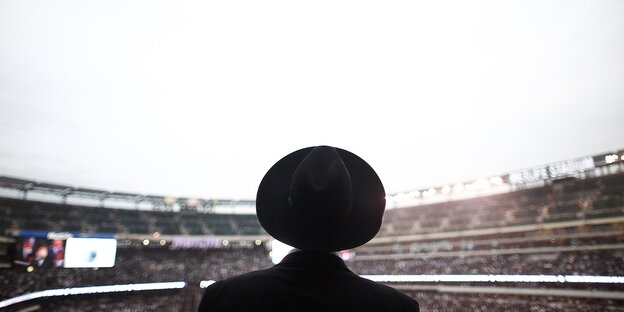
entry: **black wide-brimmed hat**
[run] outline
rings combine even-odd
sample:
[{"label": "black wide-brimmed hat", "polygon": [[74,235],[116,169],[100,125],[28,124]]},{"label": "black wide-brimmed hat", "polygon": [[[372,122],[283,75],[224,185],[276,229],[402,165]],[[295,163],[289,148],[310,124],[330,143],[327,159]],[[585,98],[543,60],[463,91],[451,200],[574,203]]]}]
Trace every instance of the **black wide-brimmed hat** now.
[{"label": "black wide-brimmed hat", "polygon": [[385,207],[385,191],[380,179],[370,165],[356,155],[343,149],[327,146],[317,146],[298,150],[284,157],[271,167],[262,180],[259,187],[256,200],[257,215],[261,225],[275,239],[299,249],[321,251],[338,251],[357,247],[367,242],[377,234],[380,228]]}]

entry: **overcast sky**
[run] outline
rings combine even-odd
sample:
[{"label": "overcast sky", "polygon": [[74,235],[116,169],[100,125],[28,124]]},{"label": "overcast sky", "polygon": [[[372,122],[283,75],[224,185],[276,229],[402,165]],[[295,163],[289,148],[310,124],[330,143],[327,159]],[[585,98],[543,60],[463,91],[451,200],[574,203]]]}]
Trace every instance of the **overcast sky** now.
[{"label": "overcast sky", "polygon": [[376,169],[389,193],[492,175],[561,160],[617,150],[624,146],[624,0],[506,1],[125,1],[34,1],[0,0],[0,174],[64,184],[146,194],[216,198],[254,199],[259,181],[274,162],[295,149],[321,144],[339,146],[360,155]]}]

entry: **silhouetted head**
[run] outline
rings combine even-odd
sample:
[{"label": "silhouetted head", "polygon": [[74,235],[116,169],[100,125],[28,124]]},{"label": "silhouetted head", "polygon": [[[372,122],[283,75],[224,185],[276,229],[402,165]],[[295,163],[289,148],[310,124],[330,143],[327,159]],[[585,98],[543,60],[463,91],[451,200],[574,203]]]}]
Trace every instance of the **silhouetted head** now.
[{"label": "silhouetted head", "polygon": [[385,207],[385,193],[382,183],[373,169],[362,159],[349,151],[329,146],[317,146],[298,150],[284,157],[271,167],[262,180],[259,187],[256,200],[257,216],[263,228],[276,239],[299,249],[321,251],[338,251],[357,247],[367,242],[375,236],[380,228]]}]

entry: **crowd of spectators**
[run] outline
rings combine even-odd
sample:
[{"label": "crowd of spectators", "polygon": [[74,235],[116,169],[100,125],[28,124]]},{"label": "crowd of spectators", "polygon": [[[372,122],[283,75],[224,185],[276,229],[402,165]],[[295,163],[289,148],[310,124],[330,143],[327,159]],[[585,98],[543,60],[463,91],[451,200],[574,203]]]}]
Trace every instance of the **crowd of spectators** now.
[{"label": "crowd of spectators", "polygon": [[[50,289],[85,286],[177,281],[185,281],[197,288],[201,280],[220,280],[243,273],[272,266],[268,251],[263,245],[250,248],[172,250],[168,248],[131,247],[118,249],[115,267],[95,269],[68,269],[56,268],[38,269],[29,273],[22,267],[1,270],[0,300],[29,292]],[[359,274],[548,274],[581,275],[624,275],[624,250],[595,250],[582,252],[562,252],[554,257],[541,254],[518,254],[490,256],[451,257],[419,259],[359,261],[357,257],[346,262],[350,269]],[[106,296],[101,296],[95,301],[79,297],[76,302],[73,298],[63,299],[70,303],[55,300],[42,302],[46,307],[51,306],[62,311],[73,311],[96,304],[109,307],[115,310],[134,311],[157,308],[166,301],[132,294],[128,296],[128,307],[121,303],[127,299],[107,301]],[[409,293],[422,301],[423,311],[453,311],[453,307],[477,306],[482,298],[474,295],[461,295],[456,298],[451,295],[444,301],[432,300],[438,296],[435,292],[416,292]],[[481,303],[474,311],[512,311],[527,307],[527,299],[522,296],[490,296],[490,301]],[[530,304],[538,311],[553,311],[570,302],[567,298],[559,298],[552,302],[546,302],[540,297]],[[568,311],[596,311],[591,304],[582,299],[583,306]],[[201,295],[201,290],[193,290],[195,303]],[[624,289],[605,286],[601,290],[620,291]],[[575,285],[584,289],[596,289],[589,285]],[[494,305],[505,308],[501,310],[489,309]],[[540,288],[540,285],[525,285],[520,286]],[[555,288],[565,288],[561,284]],[[181,296],[174,295],[176,301]],[[167,312],[172,307],[164,307]],[[499,286],[510,287],[506,284]]]},{"label": "crowd of spectators", "polygon": [[542,187],[495,195],[455,201],[451,201],[399,209],[386,210],[380,236],[388,236],[455,231],[471,229],[488,228],[507,226],[593,219],[618,216],[624,216],[624,174],[613,175],[583,180],[566,180]]},{"label": "crowd of spectators", "polygon": [[538,249],[553,248],[553,250],[575,248],[583,249],[589,246],[624,244],[624,225],[618,224],[604,224],[579,227],[572,227],[543,231],[545,230],[527,231],[484,235],[462,236],[445,239],[422,238],[417,240],[369,244],[359,247],[354,251],[360,256],[368,255],[379,256],[384,255],[411,254],[417,257],[425,257],[433,253],[448,252],[463,252],[468,255],[472,251],[486,250],[497,251],[511,250],[521,248],[534,248]]},{"label": "crowd of spectators", "polygon": [[538,274],[571,275],[599,275],[620,276],[624,275],[624,249],[615,250],[571,251],[555,253],[529,254],[514,254],[483,256],[479,255],[462,257],[416,258],[408,258],[397,260],[390,259],[382,260],[369,260],[357,261],[357,257],[348,264],[357,274]]},{"label": "crowd of spectators", "polygon": [[[561,311],[572,312],[624,312],[624,307],[622,300],[595,299],[552,296],[527,296],[495,294],[480,294],[442,293],[430,291],[401,290],[407,294],[419,301],[421,312],[461,312],[466,311],[481,312],[557,312]],[[126,294],[105,294],[52,299],[29,305],[33,311],[57,311],[61,312],[104,311],[116,311],[131,312],[154,311],[176,312],[181,311],[195,311],[197,303],[190,305],[185,304],[184,299],[193,294],[185,294],[181,291],[154,291],[149,292]],[[201,290],[195,289],[197,297],[201,298]]]},{"label": "crowd of spectators", "polygon": [[171,250],[167,248],[118,248],[115,266],[111,268],[74,268],[70,269],[56,268],[48,268],[36,269],[32,272],[27,272],[26,268],[17,266],[10,269],[0,269],[0,298],[4,299],[28,292],[50,289],[85,286],[180,281],[186,281],[190,284],[197,285],[203,280],[219,280],[250,271],[266,268],[272,265],[267,250],[262,245],[253,248],[245,249],[240,248],[203,250],[199,249],[185,250]]},{"label": "crowd of spectators", "polygon": [[[619,216],[624,216],[624,173],[590,179],[564,181],[538,188],[523,190],[497,195],[404,208],[387,210],[379,236],[392,236],[397,235],[454,231],[472,229],[590,219]],[[150,234],[156,232],[168,235],[256,235],[265,233],[254,215],[232,214],[218,214],[187,210],[177,212],[118,209],[107,209],[0,198],[0,230],[23,229],[35,230],[114,233]]]},{"label": "crowd of spectators", "polygon": [[[353,251],[346,265],[357,274],[499,274],[624,275],[624,249],[619,247],[624,241],[623,223],[608,223],[603,225],[576,226],[551,230],[529,230],[520,232],[440,239],[425,239],[393,243],[365,245]],[[387,211],[380,236],[427,233],[527,224],[538,224],[569,220],[582,220],[624,215],[624,175],[613,175],[594,179],[567,181],[539,188],[492,196]],[[0,268],[0,300],[35,291],[59,288],[134,283],[184,281],[197,286],[201,280],[218,280],[271,266],[269,251],[263,244],[259,246],[200,249],[171,249],[166,246],[119,246],[114,268],[86,269],[37,268],[30,272],[24,267]],[[33,230],[147,234],[210,235],[255,235],[264,233],[254,215],[221,215],[189,211],[179,212],[126,210],[71,206],[1,198],[0,203],[0,229],[5,231],[19,229]],[[622,311],[620,303],[583,298],[549,297],[540,296],[447,294],[428,291],[406,291],[421,302],[422,311],[602,311],[606,305],[612,311]],[[196,287],[183,296],[175,292],[157,295],[149,292],[118,297],[114,295],[98,295],[95,301],[83,296],[35,302],[44,310],[67,311],[94,310],[94,304],[101,309],[123,311],[142,311],[149,310],[180,311],[179,306],[188,306],[188,297],[195,305],[202,292]],[[622,287],[598,285],[597,289],[623,291]],[[591,290],[592,285],[579,285]]]},{"label": "crowd of spectators", "polygon": [[243,214],[222,214],[185,210],[177,212],[169,211],[117,209],[81,206],[23,200],[8,198],[0,198],[0,233],[8,233],[14,230],[43,230],[57,232],[103,233],[120,234],[150,234],[157,232],[163,235],[256,235],[264,233],[255,215]]},{"label": "crowd of spectators", "polygon": [[623,301],[603,300],[597,299],[536,296],[501,295],[491,294],[468,294],[403,291],[419,301],[422,312],[457,312],[461,311],[486,312],[496,312],[500,311],[513,312],[602,312],[606,311],[619,312],[624,311]]},{"label": "crowd of spectators", "polygon": [[64,298],[58,298],[42,301],[36,304],[26,306],[33,306],[42,311],[73,312],[96,311],[144,312],[147,311],[156,311],[173,312],[184,311],[184,296],[181,291],[147,291],[149,292],[114,294],[105,294],[87,295]]},{"label": "crowd of spectators", "polygon": [[[477,294],[441,293],[430,291],[423,291],[401,290],[407,294],[419,301],[421,312],[461,312],[466,311],[481,312],[557,312],[561,311],[572,312],[620,312],[624,311],[624,306],[622,300],[595,299],[551,296],[528,296],[493,294]],[[96,311],[116,311],[131,312],[154,311],[176,312],[196,309],[196,303],[189,307],[183,301],[186,296],[180,291],[156,291],[152,292],[125,294],[107,294],[53,299],[29,306],[35,307],[34,311],[57,311],[61,312]],[[201,298],[201,290],[193,290],[197,292]]]}]

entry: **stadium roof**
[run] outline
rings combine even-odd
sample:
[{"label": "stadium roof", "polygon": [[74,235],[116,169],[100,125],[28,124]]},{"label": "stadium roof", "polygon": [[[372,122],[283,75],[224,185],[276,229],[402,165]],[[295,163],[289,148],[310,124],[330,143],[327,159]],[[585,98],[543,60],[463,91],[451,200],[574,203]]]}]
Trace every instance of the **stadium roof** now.
[{"label": "stadium roof", "polygon": [[[393,194],[387,195],[387,208],[397,208],[442,201],[462,199],[512,191],[522,189],[543,186],[552,181],[570,178],[584,178],[616,173],[624,171],[624,149],[616,152],[576,158],[514,171],[498,176],[482,177],[469,181],[459,181],[441,186],[434,186]],[[99,204],[103,207],[106,200],[123,200],[138,209],[141,203],[149,204],[149,209],[171,209],[175,206],[184,209],[203,209],[211,212],[215,206],[244,207],[248,210],[256,209],[254,200],[206,199],[181,197],[177,198],[162,196],[123,192],[117,192],[66,186],[58,184],[34,181],[14,177],[0,176],[0,190],[15,190],[21,193],[22,198],[27,198],[28,193],[36,193],[51,194],[62,197],[63,203],[67,202],[67,197],[84,197],[99,200]]]}]

